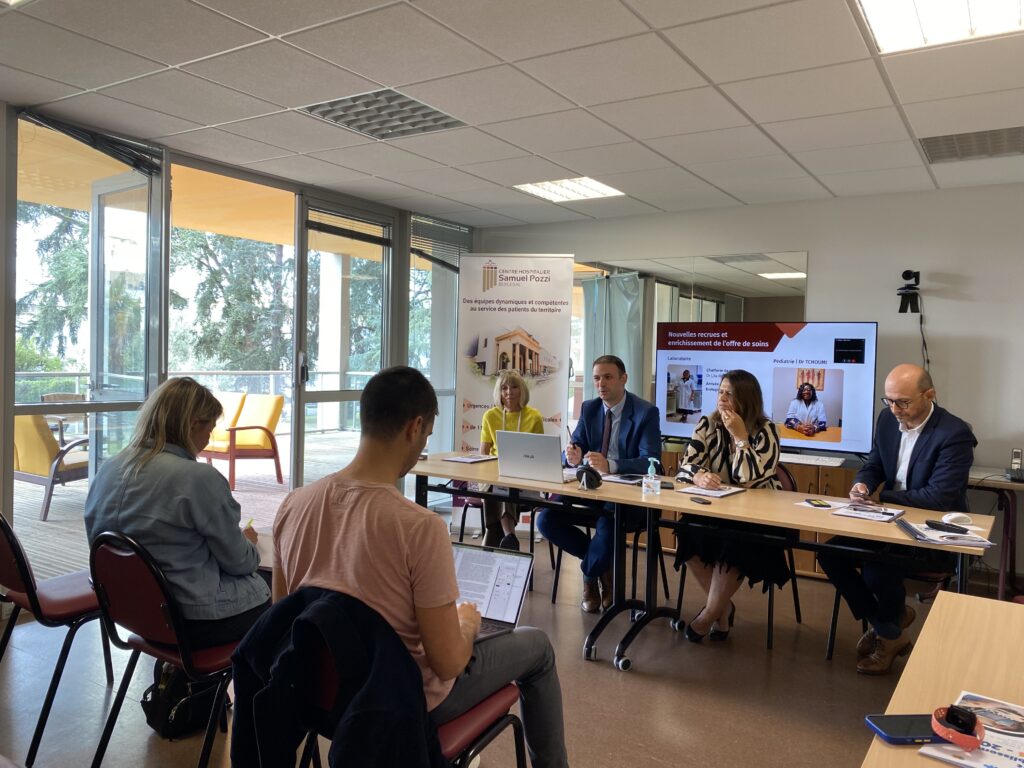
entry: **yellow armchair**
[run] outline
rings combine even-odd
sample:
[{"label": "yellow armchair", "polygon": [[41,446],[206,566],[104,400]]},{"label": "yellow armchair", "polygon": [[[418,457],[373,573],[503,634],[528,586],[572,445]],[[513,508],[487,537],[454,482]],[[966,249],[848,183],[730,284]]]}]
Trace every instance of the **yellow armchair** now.
[{"label": "yellow armchair", "polygon": [[[249,395],[244,395],[234,424],[223,429],[220,434],[215,430],[208,445],[198,454],[212,464],[213,458],[229,461],[229,487],[235,490],[235,459],[270,458],[274,460],[278,484],[283,484],[278,448],[274,432],[278,424],[283,409],[284,395]],[[222,400],[223,405],[228,405]]]},{"label": "yellow armchair", "polygon": [[71,441],[63,446],[58,445],[44,416],[38,414],[32,415],[16,416],[14,420],[14,477],[19,480],[45,486],[45,490],[39,520],[47,520],[54,485],[88,478],[88,452],[84,449],[88,444],[88,437]]}]

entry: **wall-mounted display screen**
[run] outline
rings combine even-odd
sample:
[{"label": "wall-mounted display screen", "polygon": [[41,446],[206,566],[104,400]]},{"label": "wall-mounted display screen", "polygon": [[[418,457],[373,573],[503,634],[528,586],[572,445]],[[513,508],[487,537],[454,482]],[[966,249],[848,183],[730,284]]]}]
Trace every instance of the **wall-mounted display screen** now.
[{"label": "wall-mounted display screen", "polygon": [[732,369],[746,369],[758,379],[762,390],[766,414],[777,426],[783,447],[861,453],[870,451],[874,421],[877,323],[871,322],[738,323],[659,323],[657,337],[656,401],[661,413],[661,431],[664,436],[690,437],[700,416],[715,411],[721,376]]}]

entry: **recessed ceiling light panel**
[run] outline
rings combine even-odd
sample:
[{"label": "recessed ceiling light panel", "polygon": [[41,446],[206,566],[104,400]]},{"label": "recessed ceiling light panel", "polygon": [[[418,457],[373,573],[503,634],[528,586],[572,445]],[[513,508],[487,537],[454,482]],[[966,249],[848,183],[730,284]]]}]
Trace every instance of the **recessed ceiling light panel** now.
[{"label": "recessed ceiling light panel", "polygon": [[515,185],[516,188],[527,193],[556,203],[619,196],[625,195],[624,193],[609,186],[588,177],[574,178]]},{"label": "recessed ceiling light panel", "polygon": [[1024,27],[1020,0],[859,0],[861,8],[881,53],[889,53],[1021,31]]},{"label": "recessed ceiling light panel", "polygon": [[314,116],[340,125],[350,130],[381,140],[392,139],[454,128],[463,127],[464,123],[427,105],[391,90],[384,90],[340,99],[306,107],[302,110]]},{"label": "recessed ceiling light panel", "polygon": [[772,280],[803,279],[806,278],[806,273],[802,272],[780,272],[776,273],[759,273],[760,277]]}]

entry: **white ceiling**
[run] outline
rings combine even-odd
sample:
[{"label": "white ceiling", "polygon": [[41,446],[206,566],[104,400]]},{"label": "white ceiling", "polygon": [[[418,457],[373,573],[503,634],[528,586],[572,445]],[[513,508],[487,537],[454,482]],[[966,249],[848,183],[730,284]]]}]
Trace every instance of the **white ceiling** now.
[{"label": "white ceiling", "polygon": [[[80,124],[161,144],[186,153],[480,227],[602,218],[694,209],[1024,181],[1024,159],[1013,158],[927,166],[915,140],[930,136],[1024,125],[1024,34],[879,57],[852,0],[388,0],[28,0],[0,13],[0,100]],[[393,88],[466,122],[465,128],[382,143],[295,111],[302,106],[383,88]],[[586,174],[625,191],[627,198],[554,205],[520,193],[510,185]]]}]

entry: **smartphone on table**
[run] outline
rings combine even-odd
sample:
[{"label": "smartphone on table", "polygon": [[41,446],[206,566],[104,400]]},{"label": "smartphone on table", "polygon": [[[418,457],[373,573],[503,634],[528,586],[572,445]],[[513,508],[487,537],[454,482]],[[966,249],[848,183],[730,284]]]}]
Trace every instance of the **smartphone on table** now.
[{"label": "smartphone on table", "polygon": [[870,714],[865,716],[865,722],[878,736],[888,743],[896,745],[938,743],[946,742],[932,731],[930,714]]}]

